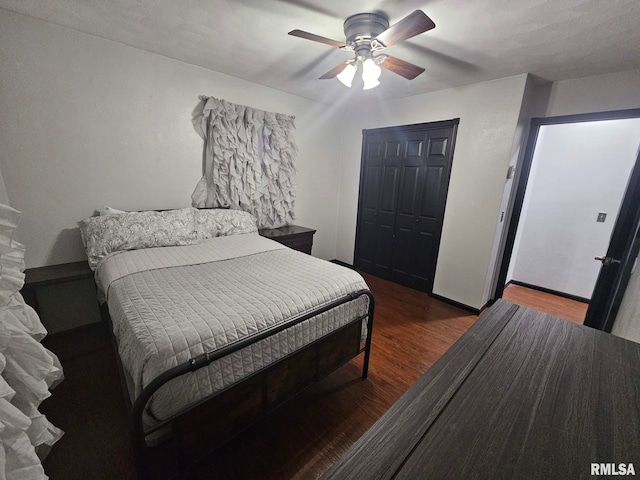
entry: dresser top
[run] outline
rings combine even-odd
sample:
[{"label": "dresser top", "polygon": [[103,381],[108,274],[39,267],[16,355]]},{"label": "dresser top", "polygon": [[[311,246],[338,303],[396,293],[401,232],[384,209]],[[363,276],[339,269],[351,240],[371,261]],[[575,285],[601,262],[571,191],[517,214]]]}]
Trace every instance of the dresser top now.
[{"label": "dresser top", "polygon": [[33,288],[46,286],[63,282],[79,280],[93,277],[93,272],[90,268],[86,260],[83,261],[25,269],[25,281],[24,288]]},{"label": "dresser top", "polygon": [[316,230],[296,225],[291,225],[273,229],[263,229],[259,230],[259,234],[268,238],[285,240],[289,237],[305,234],[313,235],[316,231]]}]

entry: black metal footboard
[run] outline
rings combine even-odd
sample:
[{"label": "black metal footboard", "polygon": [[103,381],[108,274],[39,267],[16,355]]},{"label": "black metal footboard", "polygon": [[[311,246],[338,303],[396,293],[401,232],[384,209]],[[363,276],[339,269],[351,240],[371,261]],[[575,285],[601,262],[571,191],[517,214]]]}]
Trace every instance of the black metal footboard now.
[{"label": "black metal footboard", "polygon": [[[188,407],[169,418],[160,422],[145,432],[143,424],[143,415],[147,404],[156,391],[169,381],[187,373],[193,372],[209,365],[213,362],[242,349],[339,306],[352,301],[362,296],[367,296],[369,301],[367,313],[351,320],[342,328],[367,318],[367,335],[364,348],[360,347],[354,356],[364,352],[362,378],[367,379],[370,355],[375,301],[371,291],[364,289],[359,291],[351,293],[329,303],[293,318],[285,322],[275,325],[220,349],[199,355],[178,366],[172,368],[161,374],[149,383],[135,400],[130,409],[130,425],[137,472],[140,479],[148,478],[146,455],[145,435],[165,426],[190,410],[193,406]],[[292,352],[238,382],[242,382],[266,369],[278,364],[297,352]],[[126,383],[124,379],[124,369],[117,354],[124,392],[128,400]],[[209,401],[222,393],[227,389],[222,389],[201,402],[198,405]],[[315,340],[312,344],[328,337],[331,333],[326,336]],[[104,314],[110,321],[107,310]]]}]

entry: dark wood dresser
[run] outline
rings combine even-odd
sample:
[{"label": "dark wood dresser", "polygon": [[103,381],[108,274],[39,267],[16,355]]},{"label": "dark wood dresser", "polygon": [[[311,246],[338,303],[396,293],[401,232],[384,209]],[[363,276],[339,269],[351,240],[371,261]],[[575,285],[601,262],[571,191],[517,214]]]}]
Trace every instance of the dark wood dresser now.
[{"label": "dark wood dresser", "polygon": [[596,475],[633,470],[640,475],[640,344],[499,300],[378,420],[322,478],[327,479],[548,479],[589,479]]},{"label": "dark wood dresser", "polygon": [[304,253],[311,254],[313,243],[313,236],[317,230],[295,225],[291,225],[274,229],[262,229],[258,231],[260,235],[278,242],[291,248],[300,251]]}]

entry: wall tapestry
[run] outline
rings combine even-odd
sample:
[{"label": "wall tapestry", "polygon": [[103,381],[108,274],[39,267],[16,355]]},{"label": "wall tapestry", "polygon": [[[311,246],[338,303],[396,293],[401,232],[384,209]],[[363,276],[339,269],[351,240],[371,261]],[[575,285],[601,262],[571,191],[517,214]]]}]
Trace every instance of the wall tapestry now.
[{"label": "wall tapestry", "polygon": [[293,116],[259,110],[212,97],[200,97],[203,109],[194,117],[194,122],[204,140],[204,174],[192,195],[193,207],[229,207],[249,212],[256,216],[259,228],[276,228],[293,223],[294,215],[296,162],[298,152],[294,139],[295,122]]}]

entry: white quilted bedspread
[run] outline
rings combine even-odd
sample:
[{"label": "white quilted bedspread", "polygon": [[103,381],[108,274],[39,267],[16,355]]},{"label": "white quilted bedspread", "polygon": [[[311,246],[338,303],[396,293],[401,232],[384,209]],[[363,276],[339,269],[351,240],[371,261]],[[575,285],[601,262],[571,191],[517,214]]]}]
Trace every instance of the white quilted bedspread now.
[{"label": "white quilted bedspread", "polygon": [[[368,288],[361,276],[354,271],[293,250],[253,233],[212,239],[197,245],[155,248],[119,253],[106,258],[96,271],[96,280],[107,300],[122,363],[133,379],[136,395],[157,375],[204,352],[216,350],[272,325],[282,322],[352,292]],[[147,410],[153,419],[163,419],[233,383],[358,317],[367,313],[368,298],[361,297],[225,357],[204,368],[169,382],[154,395]]]}]

